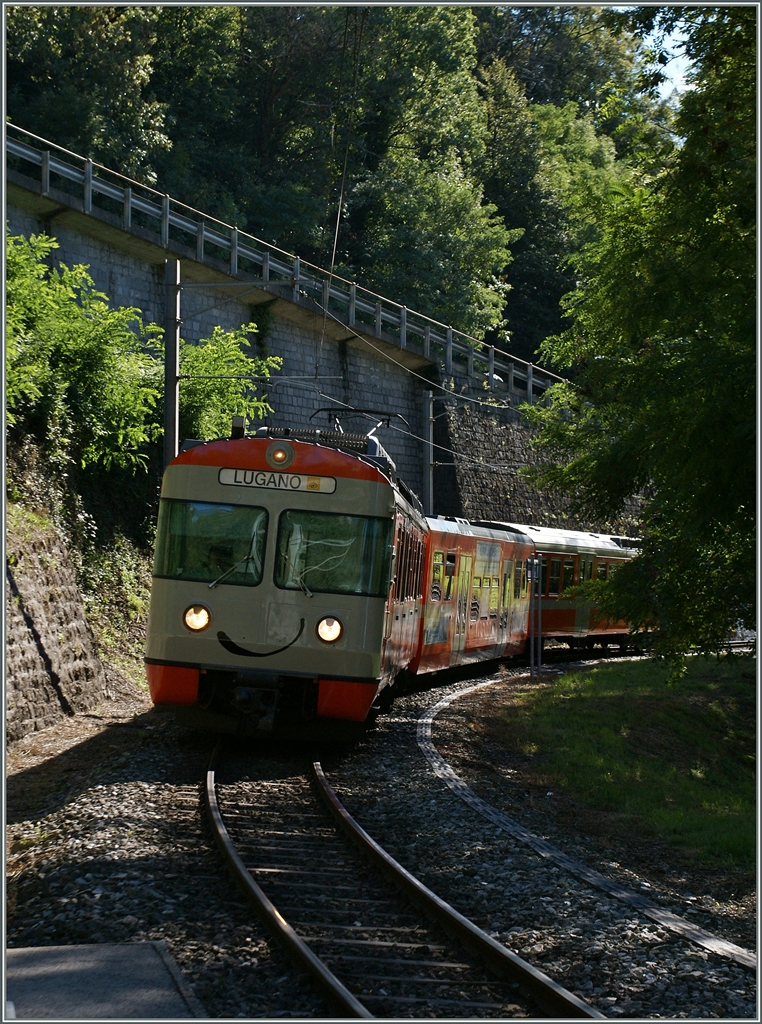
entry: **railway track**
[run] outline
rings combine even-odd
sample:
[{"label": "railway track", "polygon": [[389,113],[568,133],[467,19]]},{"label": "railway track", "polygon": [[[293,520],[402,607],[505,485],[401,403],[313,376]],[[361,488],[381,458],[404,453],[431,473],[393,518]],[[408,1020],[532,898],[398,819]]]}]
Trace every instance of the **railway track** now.
[{"label": "railway track", "polygon": [[228,756],[219,768],[215,751],[206,779],[206,803],[217,842],[262,920],[341,1016],[357,1018],[473,1017],[494,1018],[542,1016],[602,1019],[602,1015],[481,931],[438,898],[401,867],[362,830],[341,805],[317,761],[309,767],[293,758],[273,758],[256,762]]}]

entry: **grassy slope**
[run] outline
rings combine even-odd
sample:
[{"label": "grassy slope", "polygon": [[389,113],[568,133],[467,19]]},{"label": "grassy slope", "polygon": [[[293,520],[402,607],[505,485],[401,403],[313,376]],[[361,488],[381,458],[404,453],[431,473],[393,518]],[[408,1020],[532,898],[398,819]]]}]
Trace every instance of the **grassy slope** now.
[{"label": "grassy slope", "polygon": [[583,808],[619,819],[619,824],[679,847],[687,861],[751,869],[755,861],[756,839],[755,733],[756,727],[756,660],[752,657],[728,657],[719,661],[700,658],[690,659],[688,674],[675,688],[667,685],[668,668],[655,661],[613,663],[562,675],[553,684],[523,691],[496,725],[500,740],[512,753],[525,756],[530,773],[539,785],[563,791]]}]

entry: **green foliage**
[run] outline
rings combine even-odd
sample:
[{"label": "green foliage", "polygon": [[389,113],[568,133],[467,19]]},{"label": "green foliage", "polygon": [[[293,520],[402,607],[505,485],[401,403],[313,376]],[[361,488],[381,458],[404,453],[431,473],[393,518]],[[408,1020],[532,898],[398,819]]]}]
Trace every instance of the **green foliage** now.
[{"label": "green foliage", "polygon": [[405,304],[470,332],[507,326],[512,351],[533,360],[542,338],[561,329],[558,300],[576,282],[567,260],[595,231],[598,203],[627,160],[658,170],[670,156],[669,115],[644,82],[643,26],[596,7],[532,7],[208,5],[105,7],[41,5],[8,9],[8,108],[13,121],[62,145],[106,161],[141,180],[161,180],[162,190],[322,266],[334,263],[342,273]]},{"label": "green foliage", "polygon": [[653,626],[659,651],[672,657],[694,647],[711,651],[737,622],[754,624],[755,394],[755,94],[754,14],[740,7],[694,11],[686,25],[695,59],[694,89],[685,94],[676,123],[684,139],[672,167],[640,182],[621,183],[603,217],[601,236],[587,244],[573,261],[583,286],[565,300],[573,327],[544,345],[544,354],[559,367],[574,370],[574,384],[555,387],[550,408],[532,408],[529,419],[541,428],[540,443],[553,455],[554,464],[539,473],[540,479],[571,492],[583,514],[612,519],[631,495],[639,492],[644,500],[642,558],[622,569],[609,588],[608,609],[624,613],[632,624]]},{"label": "green foliage", "polygon": [[152,560],[150,551],[117,532],[109,544],[101,545],[89,544],[81,556],[78,577],[88,622],[93,630],[100,656],[127,674],[139,686],[145,689],[145,676],[142,662],[145,642],[145,625],[150,597]]},{"label": "green foliage", "polygon": [[264,396],[256,396],[256,378],[269,378],[270,371],[281,367],[282,361],[279,357],[256,357],[246,351],[250,346],[249,336],[257,332],[256,324],[251,323],[236,330],[225,330],[215,326],[212,336],[193,345],[182,341],[180,353],[180,374],[188,377],[180,382],[180,436],[208,440],[229,435],[232,416],[239,415],[252,419],[260,418],[271,410]]},{"label": "green foliage", "polygon": [[383,293],[390,294],[420,310],[436,310],[438,319],[468,333],[478,334],[501,320],[502,292],[497,279],[510,259],[509,243],[521,234],[520,230],[509,232],[494,214],[496,208],[482,205],[480,188],[465,176],[454,154],[449,161],[432,166],[402,155],[384,160],[374,177],[356,188],[353,201],[362,207],[364,225],[363,240],[374,256],[368,283]]},{"label": "green foliage", "polygon": [[44,5],[31,6],[13,5],[6,10],[7,50],[7,109],[12,121],[36,133],[119,168],[127,174],[149,182],[156,179],[150,164],[156,155],[172,145],[165,131],[165,107],[150,96],[152,57],[150,51],[155,42],[155,12],[142,6],[121,7]]},{"label": "green foliage", "polygon": [[144,447],[158,436],[153,414],[161,393],[161,378],[148,346],[159,328],[143,326],[136,308],[110,309],[105,295],[95,290],[85,267],[49,269],[45,262],[58,244],[46,236],[7,237],[7,342],[6,349],[7,413],[14,437],[32,434],[58,464],[102,462],[103,466],[144,464]]},{"label": "green foliage", "polygon": [[[7,237],[7,288],[6,401],[12,441],[31,435],[42,446],[48,458],[60,467],[97,465],[103,468],[147,466],[150,446],[160,438],[163,385],[163,353],[157,325],[143,326],[138,308],[109,308],[107,297],[96,290],[84,266],[49,268],[46,262],[58,244],[47,236]],[[187,435],[207,439],[228,434],[232,415],[260,418],[269,408],[265,398],[257,396],[257,381],[282,364],[279,358],[253,355],[249,340],[258,328],[252,323],[230,332],[217,328],[197,345],[181,343],[180,372],[189,376],[180,386],[181,430]]]},{"label": "green foliage", "polygon": [[561,107],[548,104],[530,108],[540,135],[541,160],[538,174],[546,189],[554,194],[568,234],[567,251],[575,252],[583,243],[597,237],[597,224],[607,206],[616,183],[626,174],[626,165],[617,162],[614,143],[609,137],[598,133],[592,115],[582,114],[576,103],[570,102]]}]

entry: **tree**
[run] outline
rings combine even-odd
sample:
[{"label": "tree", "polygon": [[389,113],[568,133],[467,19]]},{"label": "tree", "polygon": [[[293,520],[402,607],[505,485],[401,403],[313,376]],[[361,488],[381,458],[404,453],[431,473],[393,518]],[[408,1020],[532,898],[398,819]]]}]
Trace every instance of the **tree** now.
[{"label": "tree", "polygon": [[449,161],[436,161],[434,165],[406,156],[387,157],[376,174],[353,191],[353,207],[362,210],[363,222],[362,243],[367,252],[365,280],[373,287],[418,310],[434,310],[438,319],[476,336],[501,321],[505,287],[499,279],[510,259],[509,245],[521,232],[508,232],[501,219],[495,217],[495,206],[483,205],[481,188],[466,176],[454,154]]},{"label": "tree", "polygon": [[614,88],[634,89],[636,79],[637,38],[620,24],[616,31],[607,23],[602,7],[561,5],[517,8],[496,5],[473,8],[479,27],[478,43],[480,64],[487,65],[496,59],[503,59],[521,84],[530,103],[564,106],[568,102],[576,102],[588,113],[598,112]]},{"label": "tree", "polygon": [[684,141],[668,170],[621,185],[605,212],[601,237],[587,244],[573,262],[583,285],[565,301],[572,328],[545,343],[543,351],[556,366],[574,371],[574,381],[554,388],[550,407],[531,409],[530,418],[540,429],[539,441],[555,458],[540,475],[543,482],[564,487],[589,516],[614,517],[633,493],[643,496],[642,554],[622,569],[599,594],[609,612],[654,629],[659,652],[675,657],[690,649],[714,650],[737,622],[754,625],[755,398],[755,10],[745,7],[682,9],[681,22],[695,66],[675,124]]},{"label": "tree", "polygon": [[40,5],[36,6],[10,6],[7,10],[7,109],[11,120],[26,129],[110,165],[147,183],[155,180],[153,160],[171,145],[165,126],[165,108],[150,95],[156,11],[142,6],[117,7]]},{"label": "tree", "polygon": [[216,326],[210,338],[202,339],[195,345],[182,341],[180,352],[180,373],[189,377],[181,381],[180,394],[180,436],[209,440],[229,435],[232,416],[239,415],[251,419],[259,419],[272,410],[264,396],[256,394],[257,387],[268,378],[272,370],[280,368],[282,361],[279,357],[264,357],[253,355],[250,346],[250,336],[257,333],[257,326],[252,323],[235,330],[225,330]]}]

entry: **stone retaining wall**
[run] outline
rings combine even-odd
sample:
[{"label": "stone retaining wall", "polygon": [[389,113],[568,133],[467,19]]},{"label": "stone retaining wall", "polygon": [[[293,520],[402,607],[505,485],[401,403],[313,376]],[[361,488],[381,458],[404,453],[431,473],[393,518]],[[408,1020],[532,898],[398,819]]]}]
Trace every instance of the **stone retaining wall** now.
[{"label": "stone retaining wall", "polygon": [[16,506],[9,506],[6,546],[6,743],[11,744],[31,733],[54,725],[72,714],[89,710],[103,699],[106,682],[104,669],[96,653],[92,633],[87,623],[74,569],[64,543],[50,524]]}]

